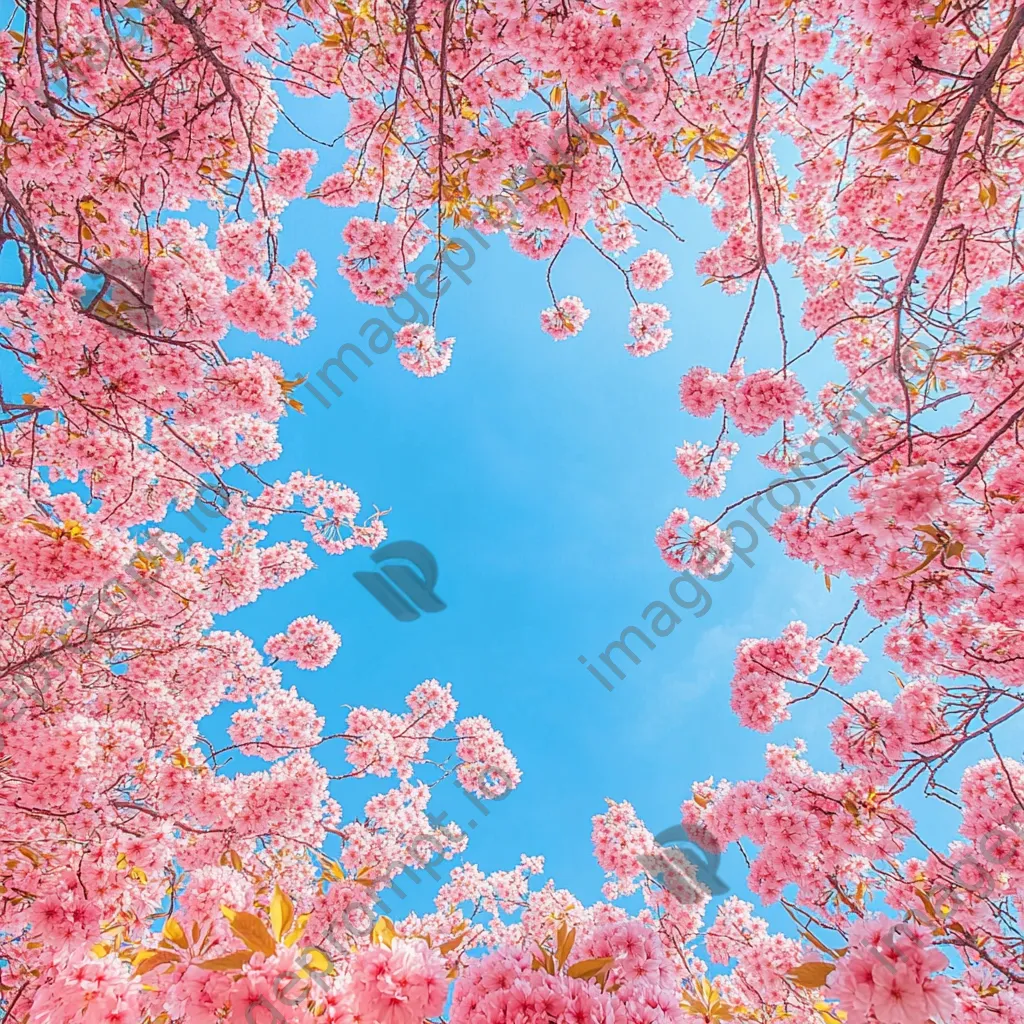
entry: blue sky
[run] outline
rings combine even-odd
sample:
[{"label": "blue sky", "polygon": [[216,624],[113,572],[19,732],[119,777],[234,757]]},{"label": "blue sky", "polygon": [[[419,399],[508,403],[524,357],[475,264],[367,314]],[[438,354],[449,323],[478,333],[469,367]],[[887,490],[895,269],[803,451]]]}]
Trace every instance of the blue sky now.
[{"label": "blue sky", "polygon": [[[403,624],[390,617],[351,575],[374,567],[365,548],[333,559],[315,550],[319,570],[227,618],[260,642],[301,613],[331,620],[344,645],[330,668],[314,674],[286,668],[285,679],[316,704],[332,729],[343,723],[345,703],[401,709],[405,693],[426,677],[452,683],[462,714],[485,714],[504,735],[524,773],[523,785],[484,819],[450,781],[439,786],[432,803],[462,825],[478,819],[466,857],[488,870],[512,867],[521,852],[545,855],[549,875],[587,901],[598,898],[603,878],[590,847],[591,816],[604,810],[604,797],[630,801],[655,833],[676,823],[692,779],[761,777],[765,737],[740,729],[728,705],[733,649],[744,636],[776,635],[794,617],[820,623],[826,601],[840,618],[849,605],[840,585],[826,595],[821,575],[785,559],[774,542],[763,536],[753,561],[711,587],[713,605],[701,619],[682,611],[682,623],[608,692],[577,662],[580,654],[593,661],[654,600],[666,600],[673,575],[660,559],[652,535],[673,507],[680,504],[707,514],[769,479],[752,457],[768,445],[747,438],[725,496],[702,510],[673,464],[675,446],[684,439],[712,439],[717,423],[691,419],[678,405],[678,378],[695,363],[726,367],[747,300],[703,286],[692,268],[700,253],[719,241],[703,208],[676,200],[668,209],[685,245],[651,224],[630,257],[655,247],[671,255],[676,276],[652,298],[671,308],[674,338],[667,350],[640,361],[626,354],[628,302],[616,273],[582,243],[568,246],[553,273],[557,293],[580,295],[592,314],[578,337],[557,344],[539,329],[538,311],[549,304],[542,265],[511,252],[503,236],[490,236],[488,250],[473,241],[475,261],[442,297],[438,334],[457,337],[451,370],[435,379],[419,380],[399,366],[394,350],[374,356],[370,368],[349,357],[357,382],[334,375],[344,392],[327,410],[304,392],[306,415],[290,414],[280,430],[285,451],[275,475],[306,469],[355,487],[367,507],[389,508],[389,538],[418,541],[435,554],[445,611]],[[289,377],[314,373],[345,342],[360,343],[359,327],[382,311],[357,304],[335,269],[346,219],[369,212],[329,208],[310,200],[297,203],[283,216],[282,257],[307,247],[320,267],[312,310],[320,325],[301,349],[273,348]],[[826,707],[804,705],[799,719],[770,737],[775,743],[804,735],[819,766],[830,767]],[[753,365],[778,365],[778,336],[771,304],[759,301],[749,333],[748,356]],[[339,103],[302,103],[293,113],[307,131],[333,136],[344,115]],[[790,304],[791,352],[808,341],[797,326],[799,294],[784,268],[779,274]],[[719,872],[734,892],[744,893],[742,859],[730,850]],[[342,783],[336,794],[353,816],[373,785]],[[313,184],[341,167],[343,152],[322,150]],[[276,140],[281,147],[304,143],[285,125]],[[332,769],[342,770],[341,749],[319,752]],[[233,352],[248,353],[252,341],[238,336]],[[408,905],[422,905],[429,879]]]}]

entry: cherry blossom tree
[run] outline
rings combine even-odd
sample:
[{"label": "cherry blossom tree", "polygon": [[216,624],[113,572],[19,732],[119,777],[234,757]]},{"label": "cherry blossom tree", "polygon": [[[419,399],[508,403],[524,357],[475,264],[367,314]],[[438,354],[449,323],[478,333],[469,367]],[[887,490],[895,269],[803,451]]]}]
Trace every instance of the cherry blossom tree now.
[{"label": "cherry blossom tree", "polygon": [[[1021,708],[1024,602],[1023,289],[1017,232],[1024,153],[1024,9],[1002,2],[616,0],[606,8],[569,0],[244,3],[24,1],[1,39],[3,87],[0,121],[0,345],[29,384],[1,392],[2,679],[0,989],[6,1017],[21,1022],[337,1021],[412,1024],[446,1014],[451,1024],[732,1021],[871,1024],[1024,1022],[1024,766],[999,745]],[[592,907],[550,882],[531,888],[539,857],[487,876],[469,864],[451,871],[430,913],[394,921],[373,911],[376,896],[401,870],[464,850],[466,836],[432,826],[429,785],[450,770],[478,798],[499,796],[520,781],[515,759],[487,720],[457,718],[451,690],[432,679],[413,688],[403,713],[355,707],[338,735],[282,678],[277,661],[320,670],[341,644],[333,625],[302,615],[258,646],[215,620],[311,569],[308,541],[266,542],[270,523],[293,515],[325,555],[382,541],[384,521],[343,484],[300,474],[274,479],[278,419],[301,411],[299,386],[264,349],[308,337],[312,257],[279,260],[280,214],[297,199],[356,208],[341,237],[338,271],[361,302],[388,306],[410,284],[410,262],[425,253],[441,282],[454,228],[506,234],[513,251],[544,263],[551,299],[539,326],[559,342],[586,330],[586,305],[558,288],[560,255],[571,241],[616,268],[624,286],[623,343],[630,355],[649,358],[671,343],[670,309],[636,294],[661,289],[674,270],[657,248],[627,258],[640,230],[680,237],[663,208],[677,197],[705,205],[723,241],[698,259],[696,273],[737,299],[737,345],[679,382],[684,409],[719,423],[713,443],[684,439],[675,456],[693,500],[720,500],[741,435],[756,437],[765,470],[812,482],[806,506],[785,509],[771,529],[788,554],[852,585],[855,601],[830,623],[779,623],[778,637],[746,639],[737,651],[731,704],[743,726],[767,733],[804,700],[835,701],[829,772],[819,747],[769,745],[763,779],[698,781],[680,809],[683,824],[748,857],[750,891],[789,914],[791,933],[772,933],[750,903],[730,897],[705,921],[710,893],[691,901],[649,871],[656,840],[626,802],[595,816],[592,843],[609,882]],[[708,575],[728,570],[735,511],[772,494],[768,487],[703,513],[673,509],[655,539],[668,565]],[[309,95],[345,97],[344,166],[309,190],[318,148],[274,151],[274,125]],[[398,342],[400,364],[422,377],[444,372],[458,356],[442,329],[440,287],[430,324],[406,327]],[[393,780],[357,814],[344,812],[315,753],[324,742],[344,743],[351,776]],[[187,542],[160,524],[199,502],[217,506],[227,520],[216,546]],[[778,366],[746,368],[743,349],[756,301],[776,310]],[[956,839],[939,841],[909,809],[911,795],[952,805],[961,815]],[[810,397],[800,377],[810,355],[831,345],[838,378]],[[786,263],[802,284],[803,349],[790,344],[793,316],[777,283]],[[892,695],[862,646],[875,629],[900,672]],[[237,703],[226,748],[204,735],[198,722],[225,702]],[[221,343],[232,328],[261,339],[251,358],[228,358]],[[232,751],[268,760],[264,772],[228,771]],[[213,211],[214,233],[189,212]]]}]

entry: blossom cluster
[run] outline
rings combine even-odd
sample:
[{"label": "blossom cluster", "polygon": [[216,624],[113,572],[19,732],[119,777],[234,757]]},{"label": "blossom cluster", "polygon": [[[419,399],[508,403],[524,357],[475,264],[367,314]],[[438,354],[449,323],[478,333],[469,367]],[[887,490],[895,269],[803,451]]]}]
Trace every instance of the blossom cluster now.
[{"label": "blossom cluster", "polygon": [[[26,392],[0,394],[0,606],[3,1003],[17,1024],[143,1021],[249,1024],[262,1011],[295,1024],[417,1024],[448,1011],[451,1024],[674,1024],[790,1020],[795,1024],[982,1024],[1023,1021],[1024,765],[1003,750],[1024,683],[1024,460],[1020,440],[1024,298],[1017,231],[1024,136],[1024,9],[1007,2],[640,0],[392,5],[68,2],[20,7],[0,40],[3,267],[0,347]],[[742,440],[773,473],[814,467],[817,494],[784,506],[770,531],[788,556],[824,578],[822,623],[780,621],[738,645],[730,701],[742,726],[767,734],[804,708],[831,749],[769,744],[762,779],[698,781],[680,808],[682,823],[749,861],[748,890],[795,922],[790,934],[773,932],[746,900],[683,899],[649,870],[655,839],[624,799],[595,816],[591,838],[606,885],[592,906],[548,880],[537,856],[488,875],[471,863],[455,864],[428,911],[354,931],[329,960],[318,946],[334,924],[371,912],[378,891],[419,856],[438,764],[478,799],[501,798],[520,783],[520,766],[499,732],[478,715],[460,721],[450,687],[427,678],[398,710],[355,706],[338,733],[284,673],[325,668],[341,651],[335,626],[300,612],[259,647],[220,619],[312,570],[314,549],[333,556],[384,541],[385,523],[350,487],[303,472],[275,480],[282,416],[302,414],[288,355],[313,332],[314,257],[288,240],[289,205],[306,200],[348,210],[337,270],[359,301],[390,308],[409,288],[411,262],[426,253],[439,288],[457,227],[504,234],[512,252],[543,264],[551,299],[539,327],[557,341],[577,336],[591,317],[583,287],[563,288],[569,246],[621,281],[627,299],[619,336],[631,356],[654,357],[671,344],[678,280],[660,248],[627,258],[649,231],[681,239],[666,209],[702,210],[720,236],[695,261],[704,284],[738,297],[736,342],[683,373],[678,396],[690,417],[715,417],[714,438],[685,438],[674,453],[693,499],[719,501]],[[740,552],[725,516],[673,509],[655,540],[673,570],[723,575]],[[275,149],[281,106],[336,95],[346,100],[337,148]],[[394,337],[400,364],[421,377],[452,369],[453,342],[435,320],[406,326]],[[164,520],[215,493],[225,522],[206,543],[182,540]],[[387,780],[354,811],[317,753],[341,741],[349,779]],[[954,841],[937,840],[936,801],[960,814]],[[810,404],[811,352],[833,377]],[[208,723],[229,718],[228,748],[219,747]],[[442,856],[463,852],[465,835],[445,834]],[[779,283],[785,275],[802,290],[797,311]],[[280,999],[279,979],[299,979],[299,996]],[[857,389],[873,410],[855,414]]]}]

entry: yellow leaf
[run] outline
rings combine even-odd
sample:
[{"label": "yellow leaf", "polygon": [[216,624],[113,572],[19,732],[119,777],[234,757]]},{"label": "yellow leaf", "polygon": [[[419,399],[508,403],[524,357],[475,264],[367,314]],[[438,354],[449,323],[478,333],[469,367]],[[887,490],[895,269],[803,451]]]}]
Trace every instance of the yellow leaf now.
[{"label": "yellow leaf", "polygon": [[375,922],[371,935],[371,942],[378,945],[383,945],[390,948],[393,940],[397,934],[394,929],[392,920],[384,915]]},{"label": "yellow leaf", "polygon": [[274,893],[271,900],[269,910],[272,927],[276,938],[281,939],[283,934],[290,928],[294,917],[294,907],[289,897],[285,894],[275,885]]},{"label": "yellow leaf", "polygon": [[326,972],[333,973],[333,966],[331,962],[324,954],[321,950],[314,947],[308,947],[302,950],[305,957],[303,964],[306,970],[311,969]]},{"label": "yellow leaf", "polygon": [[562,195],[558,195],[555,201],[563,223],[568,226],[571,216],[569,205]]},{"label": "yellow leaf", "polygon": [[841,1024],[845,1021],[847,1016],[846,1012],[838,1009],[835,1005],[824,1002],[817,1002],[814,1007],[822,1017],[826,1024]]},{"label": "yellow leaf", "polygon": [[176,963],[180,962],[180,958],[178,954],[170,950],[160,950],[145,958],[136,967],[136,975],[140,976],[145,974],[159,966],[171,963]]},{"label": "yellow leaf", "polygon": [[165,923],[162,932],[163,936],[171,942],[183,949],[188,948],[188,942],[184,932],[179,923],[172,918],[168,918]]},{"label": "yellow leaf", "polygon": [[239,971],[250,959],[253,951],[247,950],[239,950],[227,955],[198,963],[196,966],[209,970],[225,972],[230,971]]},{"label": "yellow leaf", "polygon": [[346,878],[344,871],[338,863],[326,857],[321,857],[320,860],[326,874],[334,880],[342,881]]},{"label": "yellow leaf", "polygon": [[564,965],[574,944],[576,935],[576,929],[574,928],[565,932],[563,924],[556,954],[556,958],[560,967]]},{"label": "yellow leaf", "polygon": [[908,149],[908,159],[912,165],[919,165],[921,158],[921,151],[916,145],[911,145]]},{"label": "yellow leaf", "polygon": [[921,124],[928,118],[935,108],[935,104],[925,103],[915,103],[914,110],[911,119],[914,124]]},{"label": "yellow leaf", "polygon": [[246,912],[232,912],[233,916],[228,918],[232,930],[246,945],[249,949],[255,952],[260,952],[267,956],[273,955],[276,949],[275,941],[261,920],[253,914]]},{"label": "yellow leaf", "polygon": [[927,893],[920,889],[915,889],[916,893],[922,902],[926,911],[932,919],[938,920],[937,919],[935,908]]},{"label": "yellow leaf", "polygon": [[295,922],[295,926],[287,935],[284,939],[285,946],[290,947],[300,938],[304,931],[307,922],[310,916],[309,912],[298,916]]},{"label": "yellow leaf", "polygon": [[835,956],[835,953],[808,930],[801,930],[800,934],[809,941],[817,948],[828,955]]},{"label": "yellow leaf", "polygon": [[817,988],[823,986],[836,965],[820,961],[814,961],[799,965],[787,972],[786,977],[792,982],[805,988]]},{"label": "yellow leaf", "polygon": [[60,538],[60,529],[52,525],[40,522],[33,517],[28,517],[21,521],[26,525],[30,526],[39,532],[54,539]]},{"label": "yellow leaf", "polygon": [[567,973],[569,977],[585,980],[594,978],[614,962],[614,957],[589,958],[578,962],[569,967]]}]

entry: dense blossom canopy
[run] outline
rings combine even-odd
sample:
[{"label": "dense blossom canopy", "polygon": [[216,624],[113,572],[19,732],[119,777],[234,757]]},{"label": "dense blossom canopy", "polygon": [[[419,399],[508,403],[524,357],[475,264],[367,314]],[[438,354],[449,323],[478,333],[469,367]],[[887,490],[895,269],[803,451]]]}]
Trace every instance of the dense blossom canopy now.
[{"label": "dense blossom canopy", "polygon": [[[372,0],[215,0],[23,0],[0,42],[1,345],[31,384],[0,393],[0,655],[4,713],[0,728],[0,992],[6,1016],[25,1024],[258,1021],[412,1024],[447,1013],[450,1024],[693,1024],[716,1021],[873,1024],[1024,1023],[1024,764],[1000,749],[1000,730],[1024,708],[1024,458],[1024,286],[1017,229],[1024,172],[1024,8],[999,0],[609,0]],[[683,440],[675,458],[693,500],[719,499],[741,437],[752,436],[765,469],[815,481],[813,500],[782,512],[771,529],[788,554],[852,584],[857,603],[831,623],[779,623],[777,637],[745,639],[737,652],[731,704],[743,726],[769,733],[797,700],[835,701],[830,733],[838,770],[815,770],[819,750],[769,745],[763,779],[695,782],[681,820],[749,857],[749,889],[791,917],[790,934],[772,933],[750,903],[729,897],[708,920],[709,892],[691,901],[650,868],[657,844],[628,803],[611,803],[592,828],[607,901],[588,907],[552,882],[530,889],[539,857],[486,876],[471,865],[453,869],[429,914],[371,923],[374,895],[407,866],[463,851],[466,835],[433,828],[421,766],[441,753],[467,791],[494,798],[520,781],[515,758],[486,719],[459,719],[450,687],[430,679],[412,688],[405,711],[353,708],[343,733],[327,735],[314,706],[281,684],[280,660],[311,671],[329,665],[342,641],[330,624],[301,615],[258,648],[216,620],[312,568],[309,541],[267,542],[271,521],[297,514],[312,545],[331,555],[384,540],[385,522],[342,483],[300,474],[274,479],[279,417],[302,406],[271,349],[309,336],[313,258],[278,259],[281,212],[297,200],[355,208],[339,242],[338,271],[361,302],[388,306],[409,286],[414,258],[435,260],[440,281],[456,227],[506,235],[514,252],[545,263],[552,304],[538,313],[543,331],[571,345],[590,317],[580,297],[559,292],[559,256],[570,241],[618,268],[623,282],[622,342],[631,356],[650,357],[672,343],[671,310],[650,298],[674,273],[660,250],[638,251],[638,231],[678,237],[661,204],[678,196],[705,205],[723,240],[695,266],[706,282],[737,296],[737,343],[684,375],[679,396],[689,413],[721,422],[715,444]],[[275,151],[272,132],[286,103],[313,95],[345,97],[344,164],[309,191],[316,149]],[[705,574],[726,570],[732,553],[731,514],[751,496],[718,510],[669,509],[656,543],[670,566]],[[440,299],[428,325],[409,325],[396,338],[400,364],[421,377],[445,372],[459,355],[438,326]],[[360,813],[337,803],[316,748],[341,742],[353,776],[388,780]],[[777,366],[747,366],[743,349],[755,300],[777,309]],[[216,543],[188,543],[159,524],[198,502],[221,509],[227,521]],[[872,690],[859,638],[877,627],[900,674],[894,697]],[[911,796],[944,801],[961,814],[956,838],[938,842],[908,808]],[[839,378],[812,395],[800,381],[805,356],[830,346]],[[224,703],[235,703],[228,748],[217,749],[197,724]],[[228,358],[221,344],[231,328],[263,340],[251,358]],[[784,267],[803,284],[803,308],[787,308],[777,284]],[[231,749],[267,760],[264,771],[226,772]],[[814,342],[796,352],[786,332],[796,316]],[[645,909],[630,914],[619,900],[639,893]]]}]

